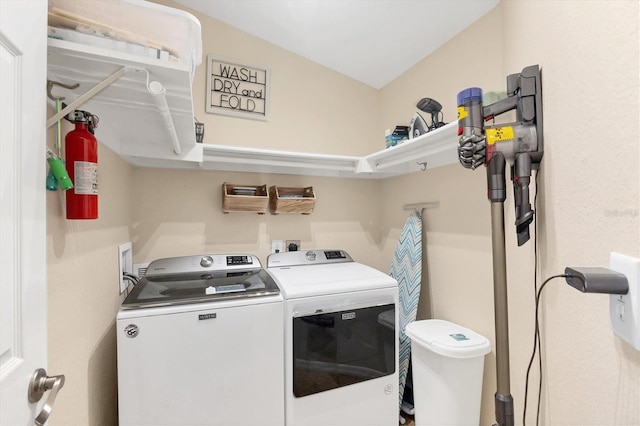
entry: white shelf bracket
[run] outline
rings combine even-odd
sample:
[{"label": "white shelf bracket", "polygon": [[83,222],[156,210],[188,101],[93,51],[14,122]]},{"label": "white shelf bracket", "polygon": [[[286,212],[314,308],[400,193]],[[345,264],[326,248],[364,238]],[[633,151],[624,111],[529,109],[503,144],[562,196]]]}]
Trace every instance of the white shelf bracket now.
[{"label": "white shelf bracket", "polygon": [[373,173],[374,171],[369,161],[365,158],[360,158],[358,161],[355,172],[356,174],[365,173]]},{"label": "white shelf bracket", "polygon": [[92,88],[83,94],[60,111],[47,120],[47,129],[53,125],[63,117],[84,103],[118,79],[132,68],[126,67],[122,67],[116,71]]},{"label": "white shelf bracket", "polygon": [[152,96],[160,113],[169,134],[172,144],[173,149],[176,154],[181,154],[181,149],[179,140],[171,114],[166,98],[166,91],[163,85],[157,81],[152,81],[147,83],[147,89]]}]

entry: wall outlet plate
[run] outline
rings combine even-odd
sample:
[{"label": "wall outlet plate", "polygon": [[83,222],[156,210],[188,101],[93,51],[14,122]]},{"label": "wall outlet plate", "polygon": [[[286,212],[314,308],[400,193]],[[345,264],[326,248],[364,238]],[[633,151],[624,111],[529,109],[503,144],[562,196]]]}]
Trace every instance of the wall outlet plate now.
[{"label": "wall outlet plate", "polygon": [[133,273],[133,266],[132,245],[131,241],[118,246],[118,254],[119,272],[118,276],[119,280],[119,290],[121,294],[129,287],[130,281],[123,278],[123,273]]},{"label": "wall outlet plate", "polygon": [[625,295],[610,295],[610,310],[611,328],[618,336],[640,352],[640,259],[612,252],[610,256],[610,269],[624,274],[627,278],[629,286],[629,292]]},{"label": "wall outlet plate", "polygon": [[283,240],[272,240],[272,244],[271,253],[280,253],[284,251],[284,244]]}]

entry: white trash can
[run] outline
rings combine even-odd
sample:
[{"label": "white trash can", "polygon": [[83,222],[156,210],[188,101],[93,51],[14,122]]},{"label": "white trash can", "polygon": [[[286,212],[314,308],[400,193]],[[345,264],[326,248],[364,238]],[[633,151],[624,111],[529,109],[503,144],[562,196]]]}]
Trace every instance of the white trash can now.
[{"label": "white trash can", "polygon": [[437,425],[478,425],[480,418],[484,357],[492,349],[488,339],[468,329],[444,320],[423,320],[409,323],[404,330],[411,340],[415,417],[416,426]]}]

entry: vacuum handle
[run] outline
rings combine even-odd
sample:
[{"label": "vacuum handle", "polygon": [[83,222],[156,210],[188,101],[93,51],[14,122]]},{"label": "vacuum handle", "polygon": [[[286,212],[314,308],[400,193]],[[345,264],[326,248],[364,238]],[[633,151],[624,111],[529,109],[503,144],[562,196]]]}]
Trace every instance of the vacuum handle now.
[{"label": "vacuum handle", "polygon": [[513,169],[513,175],[515,215],[515,222],[518,246],[521,246],[530,239],[529,230],[529,226],[533,219],[534,213],[531,207],[529,196],[529,191],[532,163],[531,155],[528,153],[520,153],[515,155]]},{"label": "vacuum handle", "polygon": [[506,161],[504,155],[500,152],[496,152],[489,161],[487,165],[487,195],[491,203],[499,202],[503,203],[506,199],[505,167]]}]

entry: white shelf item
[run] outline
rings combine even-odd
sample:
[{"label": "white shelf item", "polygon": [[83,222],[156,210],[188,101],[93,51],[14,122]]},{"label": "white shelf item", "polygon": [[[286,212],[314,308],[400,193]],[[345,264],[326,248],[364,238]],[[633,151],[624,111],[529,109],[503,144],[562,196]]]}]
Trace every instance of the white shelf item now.
[{"label": "white shelf item", "polygon": [[401,175],[432,168],[457,163],[457,121],[399,145],[363,157],[330,155],[241,147],[223,145],[203,144],[203,160],[200,168],[208,170],[292,174],[337,177],[350,177],[376,179]]},{"label": "white shelf item", "polygon": [[137,56],[148,56],[185,65],[192,73],[202,60],[201,25],[197,18],[187,12],[148,1],[138,0],[107,0],[93,1],[61,0],[48,0],[48,15],[49,35],[55,37],[85,45],[133,54]]},{"label": "white shelf item", "polygon": [[[79,87],[72,90],[54,89],[54,96],[63,96],[71,108],[62,111],[63,116],[70,109],[82,109],[98,116],[100,120],[95,132],[98,140],[133,164],[137,164],[139,159],[198,163],[202,161],[202,147],[196,146],[191,86],[194,67],[201,62],[201,40],[199,23],[193,16],[181,11],[147,2],[110,0],[100,3],[98,10],[106,4],[113,9],[112,16],[117,17],[123,15],[121,7],[138,7],[138,22],[145,22],[140,28],[147,28],[154,19],[158,20],[156,31],[167,29],[171,21],[172,35],[175,28],[187,28],[185,33],[176,33],[172,47],[162,41],[150,41],[150,45],[158,46],[173,52],[169,60],[65,40],[48,38],[48,79],[67,84],[80,83]],[[57,12],[62,5],[89,3],[54,0],[48,3]],[[135,37],[146,40],[156,40],[157,34],[148,35],[136,29]],[[79,17],[74,11],[72,15],[75,21],[85,21],[98,26],[92,18]],[[59,118],[60,114],[50,118],[47,124],[51,125]],[[183,39],[185,44],[179,48],[175,42]],[[134,31],[130,28],[119,27],[118,31]],[[103,25],[113,26],[112,22]]]}]

